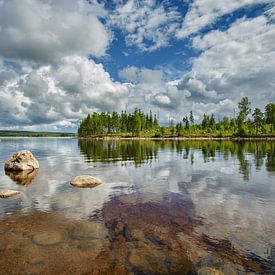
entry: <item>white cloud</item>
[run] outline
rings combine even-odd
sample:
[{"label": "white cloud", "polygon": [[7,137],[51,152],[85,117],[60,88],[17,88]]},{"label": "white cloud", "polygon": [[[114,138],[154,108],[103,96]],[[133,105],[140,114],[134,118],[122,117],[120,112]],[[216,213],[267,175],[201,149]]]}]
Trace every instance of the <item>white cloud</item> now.
[{"label": "white cloud", "polygon": [[104,55],[110,40],[110,36],[102,23],[98,20],[97,16],[104,16],[104,9],[97,3],[90,4],[86,1],[74,0],[66,0],[53,1],[47,0],[43,1],[31,0],[4,0],[0,8],[0,28],[1,32],[0,39],[0,56],[6,58],[10,58],[35,61],[36,62],[51,62],[65,56],[75,54],[87,56],[91,54],[98,57]]},{"label": "white cloud", "polygon": [[123,69],[120,71],[119,72],[119,77],[124,80],[127,80],[132,82],[136,82],[136,79],[137,81],[139,71],[137,67],[133,66],[129,67],[127,67]]},{"label": "white cloud", "polygon": [[164,73],[160,70],[150,70],[143,68],[139,69],[133,68],[136,84],[131,90],[131,99],[128,106],[140,106],[160,112],[161,118],[166,119],[163,110],[170,115],[178,118],[192,110],[197,118],[201,119],[204,113],[208,114],[215,113],[220,120],[225,114],[232,117],[234,108],[237,108],[237,104],[243,96],[248,96],[252,102],[252,108],[259,107],[263,109],[266,104],[275,100],[274,86],[275,80],[275,50],[274,46],[275,36],[275,25],[271,23],[267,17],[263,15],[250,19],[243,18],[230,25],[227,31],[221,31],[215,30],[202,37],[198,36],[193,39],[193,48],[200,50],[201,54],[197,57],[193,59],[191,71],[184,74],[182,78],[177,80],[167,82],[164,78]]},{"label": "white cloud", "polygon": [[251,19],[241,19],[230,26],[228,30],[223,32],[216,30],[209,33],[202,37],[198,36],[193,39],[193,47],[203,51],[200,55],[193,60],[192,70],[179,82],[179,86],[183,89],[187,89],[192,95],[188,98],[196,110],[208,111],[205,113],[216,112],[233,116],[233,108],[237,106],[237,102],[244,96],[248,96],[252,102],[254,107],[256,106],[262,108],[266,104],[275,100],[274,87],[275,77],[274,73],[275,69],[275,50],[274,46],[275,36],[275,25],[270,23],[265,16],[261,16]]},{"label": "white cloud", "polygon": [[[167,82],[164,78],[164,74],[162,70],[155,70],[143,68],[135,68],[135,85],[129,86],[130,92],[128,106],[128,110],[131,111],[136,107],[140,108],[146,112],[148,112],[151,110],[155,113],[159,113],[160,120],[163,122],[167,122],[167,117],[174,116],[178,118],[182,115],[183,111],[182,107],[186,101],[186,98],[190,96],[190,92],[186,90],[183,90],[178,87],[178,81],[169,81]],[[127,68],[121,72],[126,72],[128,68]]]},{"label": "white cloud", "polygon": [[229,0],[225,1],[215,0],[210,0],[206,1],[200,0],[194,0],[191,5],[183,21],[181,28],[177,30],[176,36],[180,39],[188,37],[190,35],[195,33],[199,31],[203,28],[215,22],[218,18],[222,16],[233,12],[239,9],[250,5],[254,5],[262,3],[271,3],[275,0]]},{"label": "white cloud", "polygon": [[[275,84],[275,47],[274,7],[259,16],[251,19],[245,17],[229,25],[227,31],[213,30],[202,36],[194,36],[200,29],[214,22],[221,16],[243,7],[271,1],[231,0],[226,4],[220,1],[212,0],[207,2],[195,0],[191,5],[186,17],[182,19],[176,7],[171,5],[166,0],[160,3],[154,0],[146,1],[131,0],[114,2],[116,9],[109,11],[96,1],[66,0],[53,1],[49,0],[28,0],[24,1],[14,0],[0,1],[0,125],[12,127],[25,126],[34,129],[39,125],[40,129],[59,129],[63,127],[74,128],[77,121],[93,111],[133,110],[136,106],[147,112],[151,110],[159,114],[163,122],[167,117],[179,119],[192,109],[196,118],[201,118],[204,113],[217,113],[221,116],[226,115],[232,116],[233,111],[241,97],[248,96],[257,107],[263,108],[266,103],[275,100],[274,88]],[[167,68],[159,69],[150,69],[142,67],[128,66],[119,72],[119,77],[123,80],[131,83],[115,82],[100,64],[88,59],[89,55],[103,57],[115,33],[111,33],[112,28],[122,29],[128,46],[136,46],[142,51],[152,51],[169,45],[176,35],[181,39],[193,34],[190,46],[201,54],[192,59],[192,69],[172,81],[167,81]],[[185,20],[179,32],[179,21]]]},{"label": "white cloud", "polygon": [[5,126],[10,125],[20,125],[51,124],[54,126],[66,126],[75,127],[75,123],[89,113],[95,111],[105,111],[122,110],[126,108],[128,93],[129,88],[125,85],[112,81],[110,77],[101,64],[96,64],[95,62],[84,57],[76,56],[69,56],[60,60],[56,66],[43,66],[28,73],[4,81],[0,87],[0,104],[1,110],[0,123]]},{"label": "white cloud", "polygon": [[271,8],[266,12],[266,13],[270,20],[272,20],[274,23],[275,17],[275,6]]},{"label": "white cloud", "polygon": [[129,0],[124,4],[119,3],[110,17],[110,24],[122,30],[125,35],[126,43],[130,46],[136,46],[143,51],[153,51],[159,48],[164,47],[169,45],[169,40],[174,36],[175,32],[179,25],[180,15],[175,8],[165,7],[164,3],[158,4],[153,0],[145,1]]},{"label": "white cloud", "polygon": [[157,94],[155,97],[155,99],[159,104],[168,105],[172,102],[171,101],[170,99],[167,95],[163,94]]}]

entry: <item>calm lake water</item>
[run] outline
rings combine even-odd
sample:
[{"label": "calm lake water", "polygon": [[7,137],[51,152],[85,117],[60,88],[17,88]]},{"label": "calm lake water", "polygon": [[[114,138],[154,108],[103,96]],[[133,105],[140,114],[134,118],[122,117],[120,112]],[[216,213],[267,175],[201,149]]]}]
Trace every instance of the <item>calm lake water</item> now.
[{"label": "calm lake water", "polygon": [[[163,141],[92,141],[63,138],[0,138],[0,163],[4,168],[4,163],[14,152],[25,149],[30,150],[36,156],[40,163],[39,171],[30,175],[6,174],[3,168],[0,173],[0,189],[10,189],[22,191],[22,196],[0,200],[0,262],[2,274],[204,274],[275,274],[275,142]],[[102,178],[103,184],[92,189],[86,188],[81,189],[70,186],[70,179],[82,173]]]}]

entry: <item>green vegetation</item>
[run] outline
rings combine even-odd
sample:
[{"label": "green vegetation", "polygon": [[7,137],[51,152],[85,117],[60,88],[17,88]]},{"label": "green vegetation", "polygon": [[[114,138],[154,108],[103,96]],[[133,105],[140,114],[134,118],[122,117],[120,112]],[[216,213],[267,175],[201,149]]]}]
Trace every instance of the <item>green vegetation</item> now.
[{"label": "green vegetation", "polygon": [[3,137],[74,137],[77,135],[73,133],[49,132],[40,132],[22,131],[10,131],[0,130],[0,136]]},{"label": "green vegetation", "polygon": [[157,117],[153,115],[151,111],[149,115],[144,113],[140,110],[136,109],[133,114],[127,114],[125,111],[120,114],[116,112],[111,113],[102,112],[101,114],[95,113],[88,115],[85,119],[81,121],[80,126],[78,130],[78,135],[82,137],[83,136],[103,136],[107,135],[132,136],[152,136],[159,128]]},{"label": "green vegetation", "polygon": [[252,112],[248,98],[244,97],[238,104],[238,114],[236,118],[225,117],[220,121],[216,121],[214,114],[208,115],[204,114],[201,123],[195,124],[192,110],[179,123],[171,120],[168,127],[160,126],[157,117],[151,113],[147,114],[136,108],[133,114],[124,112],[118,114],[117,112],[109,113],[104,112],[99,114],[97,113],[89,114],[86,118],[81,121],[78,133],[78,137],[99,137],[108,136],[131,137],[230,137],[234,136],[239,137],[275,136],[275,104],[271,103],[267,104],[263,113],[258,107]]}]

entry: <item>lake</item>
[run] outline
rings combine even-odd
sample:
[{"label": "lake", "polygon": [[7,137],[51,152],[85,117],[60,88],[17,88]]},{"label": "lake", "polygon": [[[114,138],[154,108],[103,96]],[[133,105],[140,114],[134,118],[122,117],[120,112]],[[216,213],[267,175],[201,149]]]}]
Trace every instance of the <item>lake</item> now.
[{"label": "lake", "polygon": [[[196,274],[275,274],[275,142],[186,141],[124,141],[80,140],[69,138],[0,138],[0,163],[4,168],[4,163],[14,152],[25,149],[30,150],[36,157],[40,164],[39,172],[30,174],[5,174],[3,167],[0,173],[0,189],[9,189],[22,191],[22,196],[0,200],[0,262],[2,274]],[[73,177],[84,174],[91,175],[101,179],[104,183],[94,188],[78,188],[70,186],[70,181]]]}]

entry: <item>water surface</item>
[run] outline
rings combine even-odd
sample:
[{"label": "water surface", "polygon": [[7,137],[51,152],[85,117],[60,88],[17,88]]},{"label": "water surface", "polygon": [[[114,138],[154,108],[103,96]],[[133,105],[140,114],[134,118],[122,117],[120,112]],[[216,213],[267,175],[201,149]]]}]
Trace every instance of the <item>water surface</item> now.
[{"label": "water surface", "polygon": [[[273,274],[275,262],[275,142],[163,141],[97,141],[62,138],[0,138],[0,162],[3,168],[4,163],[14,152],[24,149],[31,150],[40,162],[39,172],[29,175],[0,173],[0,188],[18,190],[23,193],[19,198],[0,200],[0,260],[2,271],[6,273],[37,273],[60,274],[64,273],[149,274],[203,274],[215,271],[226,274],[244,274],[251,272],[262,274]],[[70,186],[69,182],[73,177],[82,174],[86,174],[101,178],[104,183],[92,189],[80,189]]]}]

